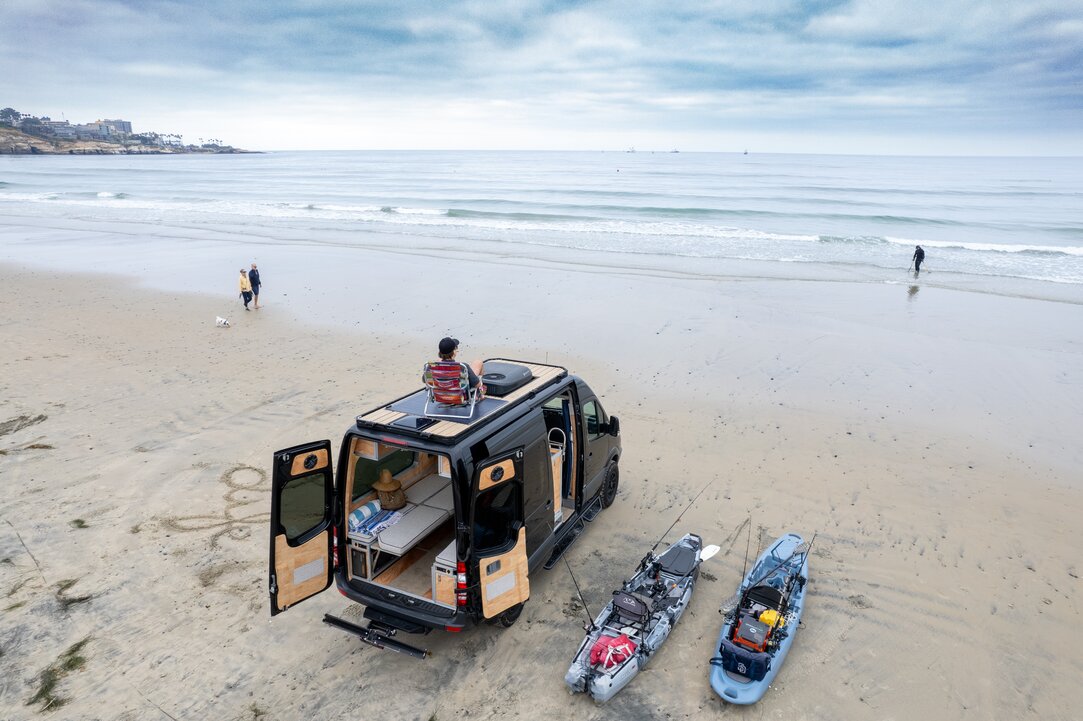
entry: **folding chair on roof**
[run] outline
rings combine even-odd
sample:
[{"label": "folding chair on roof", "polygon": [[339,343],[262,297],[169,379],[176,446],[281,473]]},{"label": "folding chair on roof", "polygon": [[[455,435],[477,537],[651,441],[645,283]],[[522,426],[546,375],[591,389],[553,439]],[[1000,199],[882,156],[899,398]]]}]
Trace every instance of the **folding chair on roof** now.
[{"label": "folding chair on roof", "polygon": [[[428,391],[424,412],[427,417],[448,418],[463,420],[472,418],[480,393],[480,388],[471,389],[469,383],[469,374],[467,364],[456,361],[441,361],[426,362],[423,375],[423,381]],[[458,412],[452,412],[451,409],[462,409]]]}]

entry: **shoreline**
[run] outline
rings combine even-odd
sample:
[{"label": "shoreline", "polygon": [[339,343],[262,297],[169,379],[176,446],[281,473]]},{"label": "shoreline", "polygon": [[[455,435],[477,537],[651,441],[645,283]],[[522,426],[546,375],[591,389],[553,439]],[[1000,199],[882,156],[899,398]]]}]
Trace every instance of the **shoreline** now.
[{"label": "shoreline", "polygon": [[[932,287],[993,296],[1057,302],[1083,306],[1083,285],[1023,278],[977,275],[938,270],[924,271],[917,279],[907,269],[810,262],[792,262],[609,251],[483,239],[466,240],[368,229],[345,230],[334,223],[297,224],[268,219],[263,226],[212,218],[181,226],[172,221],[156,224],[114,218],[58,218],[26,214],[9,214],[0,225],[0,261],[76,273],[106,261],[112,273],[140,279],[152,273],[156,283],[171,288],[214,292],[220,283],[209,270],[220,264],[228,268],[237,258],[295,268],[305,276],[324,275],[330,284],[348,285],[350,267],[369,261],[369,256],[393,259],[400,266],[416,258],[420,266],[435,261],[478,263],[486,267],[510,267],[514,273],[539,267],[579,274],[629,275],[708,283],[785,281]],[[465,284],[464,293],[474,292],[475,274],[468,274],[454,283]]]},{"label": "shoreline", "polygon": [[260,151],[249,151],[228,146],[221,146],[213,150],[190,146],[167,147],[163,146],[130,145],[102,140],[74,140],[59,138],[49,138],[23,133],[7,126],[0,125],[0,155],[16,156],[87,155],[171,155],[194,154],[243,154]]},{"label": "shoreline", "polygon": [[[877,717],[1012,718],[1031,712],[1056,715],[1083,702],[1075,680],[1083,655],[1072,635],[1045,632],[1079,625],[1079,567],[1069,539],[1083,504],[1075,426],[1081,410],[1079,306],[923,288],[915,295],[885,284],[704,280],[493,262],[479,275],[475,259],[372,253],[337,276],[329,266],[264,262],[264,309],[245,313],[228,288],[217,295],[151,288],[120,277],[1,266],[5,344],[0,351],[0,421],[44,419],[0,435],[0,470],[10,491],[0,502],[0,587],[11,601],[0,617],[0,671],[13,680],[0,694],[0,706],[30,718],[40,672],[86,637],[85,666],[63,677],[56,690],[73,716],[142,717],[163,710],[176,717],[235,717],[261,710],[273,717],[345,716],[378,698],[382,714],[421,719],[512,712],[532,721],[578,714],[689,718],[720,712],[706,675],[720,620],[714,608],[739,583],[747,518],[757,546],[791,530],[818,537],[803,629],[760,712],[796,718],[859,719]],[[531,600],[513,629],[479,628],[424,638],[435,656],[426,663],[369,648],[318,622],[325,611],[350,617],[358,611],[331,590],[269,621],[265,589],[270,455],[278,448],[319,438],[337,439],[356,414],[412,389],[432,343],[450,330],[464,341],[464,356],[546,358],[584,377],[621,422],[625,448],[619,497],[568,553],[593,611],[708,480],[713,484],[672,533],[695,531],[724,548],[709,564],[688,613],[646,672],[602,710],[564,692],[561,678],[582,635],[571,582],[558,568],[531,578]],[[445,299],[401,293],[404,280],[446,272],[469,279],[450,316]],[[233,328],[214,328],[215,315],[230,317]],[[199,255],[206,267],[221,267],[214,255]]]}]

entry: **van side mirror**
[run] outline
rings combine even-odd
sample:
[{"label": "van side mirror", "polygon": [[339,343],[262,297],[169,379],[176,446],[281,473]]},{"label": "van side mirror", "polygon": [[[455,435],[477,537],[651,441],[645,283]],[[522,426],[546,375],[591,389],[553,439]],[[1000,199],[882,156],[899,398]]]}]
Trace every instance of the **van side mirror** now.
[{"label": "van side mirror", "polygon": [[619,422],[618,418],[614,416],[610,416],[606,429],[609,434],[614,437],[618,436],[620,432],[619,427]]}]

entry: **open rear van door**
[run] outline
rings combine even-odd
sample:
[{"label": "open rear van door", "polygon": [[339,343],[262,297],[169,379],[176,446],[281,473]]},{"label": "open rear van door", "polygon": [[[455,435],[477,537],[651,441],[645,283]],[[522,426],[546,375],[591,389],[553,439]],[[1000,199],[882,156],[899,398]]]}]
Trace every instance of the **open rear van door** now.
[{"label": "open rear van door", "polygon": [[473,511],[473,542],[479,565],[479,574],[483,617],[489,619],[529,599],[528,563],[526,549],[526,528],[524,524],[523,471],[523,448],[512,452],[491,458],[478,467],[475,478],[475,505]]},{"label": "open rear van door", "polygon": [[275,615],[329,587],[333,581],[334,568],[332,563],[334,538],[333,522],[334,482],[329,441],[325,440],[278,451],[274,454],[271,503],[269,588],[271,616]]}]

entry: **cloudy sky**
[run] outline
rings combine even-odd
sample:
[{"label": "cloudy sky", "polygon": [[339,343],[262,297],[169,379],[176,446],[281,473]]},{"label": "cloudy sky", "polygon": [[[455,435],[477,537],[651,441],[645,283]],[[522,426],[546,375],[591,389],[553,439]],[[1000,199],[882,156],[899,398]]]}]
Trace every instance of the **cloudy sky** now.
[{"label": "cloudy sky", "polygon": [[0,0],[0,106],[82,123],[99,118],[128,118],[137,130],[183,133],[187,142],[209,137],[252,149],[382,148],[667,149],[732,151],[948,154],[1083,154],[1083,0],[695,0],[691,2],[514,0],[348,2],[317,0]]}]

